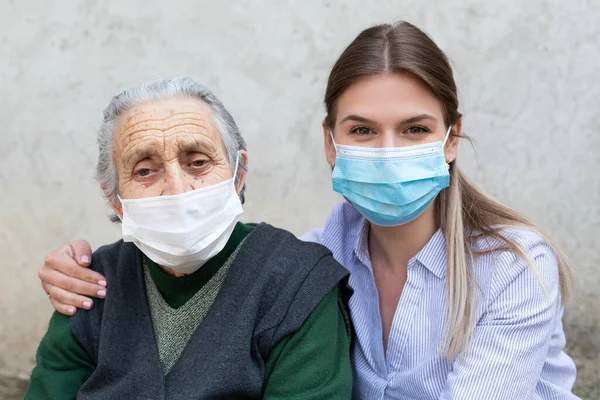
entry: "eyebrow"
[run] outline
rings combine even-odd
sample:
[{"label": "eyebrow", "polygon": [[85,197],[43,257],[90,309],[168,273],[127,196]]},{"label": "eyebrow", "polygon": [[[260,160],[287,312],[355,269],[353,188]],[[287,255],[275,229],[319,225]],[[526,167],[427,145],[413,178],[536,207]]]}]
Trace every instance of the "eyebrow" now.
[{"label": "eyebrow", "polygon": [[158,153],[158,149],[157,149],[156,145],[151,144],[145,146],[141,148],[133,149],[125,154],[124,155],[123,160],[125,165],[130,165],[138,162],[147,158],[150,158]]},{"label": "eyebrow", "polygon": [[[209,157],[214,154],[217,150],[212,142],[203,138],[189,137],[185,137],[177,140],[176,145],[180,152],[196,152],[205,154]],[[123,155],[123,161],[125,165],[131,165],[148,158],[158,155],[162,151],[158,149],[161,147],[158,143],[152,142],[139,145],[129,151]]]},{"label": "eyebrow", "polygon": [[209,155],[217,151],[213,143],[209,141],[204,138],[183,138],[177,141],[177,145],[180,151],[185,152],[196,152],[203,153]]},{"label": "eyebrow", "polygon": [[[422,114],[400,121],[395,125],[400,126],[424,120],[428,120],[437,121],[437,120],[434,116],[427,114]],[[361,116],[352,114],[343,118],[340,122],[341,123],[349,120],[376,125],[380,125],[377,122]]]},{"label": "eyebrow", "polygon": [[341,123],[342,123],[349,120],[360,122],[373,124],[377,125],[377,123],[376,122],[366,118],[365,118],[358,115],[352,114],[343,118],[340,122]]},{"label": "eyebrow", "polygon": [[427,114],[421,114],[407,119],[406,119],[400,122],[398,125],[404,125],[424,120],[428,120],[437,121],[437,120],[434,116]]}]

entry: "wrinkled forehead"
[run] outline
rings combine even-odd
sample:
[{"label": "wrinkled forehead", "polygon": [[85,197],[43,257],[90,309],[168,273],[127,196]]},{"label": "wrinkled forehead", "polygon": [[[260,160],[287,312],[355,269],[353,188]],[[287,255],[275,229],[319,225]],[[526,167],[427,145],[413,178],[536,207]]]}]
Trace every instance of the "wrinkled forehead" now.
[{"label": "wrinkled forehead", "polygon": [[224,143],[218,128],[215,122],[211,108],[205,103],[196,99],[174,98],[159,101],[144,103],[134,106],[119,116],[116,122],[115,133],[115,148],[124,152],[148,140],[164,140],[166,145],[167,139],[175,139],[175,142],[201,142],[204,147],[208,147],[207,151],[225,151]]}]

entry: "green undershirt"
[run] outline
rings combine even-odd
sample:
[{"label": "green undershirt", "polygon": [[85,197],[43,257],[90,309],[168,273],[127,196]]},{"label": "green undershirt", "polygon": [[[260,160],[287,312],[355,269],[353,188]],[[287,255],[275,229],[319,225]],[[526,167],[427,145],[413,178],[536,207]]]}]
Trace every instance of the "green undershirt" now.
[{"label": "green undershirt", "polygon": [[[326,295],[297,332],[282,339],[272,350],[265,367],[265,382],[264,399],[350,399],[352,383],[348,338],[344,319],[338,304],[338,288],[336,287]],[[63,400],[75,399],[81,386],[96,369],[93,361],[74,336],[70,328],[69,317],[55,312],[51,318],[48,330],[41,342],[36,355],[36,362],[25,399],[59,399]],[[253,229],[254,225],[238,223],[224,249],[194,273],[178,278],[168,274],[153,262],[147,263],[151,277],[163,298],[174,309],[179,308],[194,296],[220,269],[242,241]]]}]

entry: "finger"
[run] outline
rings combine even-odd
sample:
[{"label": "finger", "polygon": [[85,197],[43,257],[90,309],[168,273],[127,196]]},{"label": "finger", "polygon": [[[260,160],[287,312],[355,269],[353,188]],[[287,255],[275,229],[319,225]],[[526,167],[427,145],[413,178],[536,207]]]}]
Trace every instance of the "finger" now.
[{"label": "finger", "polygon": [[55,286],[51,286],[49,289],[49,293],[50,299],[55,301],[59,303],[70,307],[74,307],[86,309],[90,309],[93,307],[93,303],[91,299],[72,293]]},{"label": "finger", "polygon": [[[46,268],[41,270],[39,274],[41,279],[45,282],[46,285],[45,289],[47,294],[52,287],[56,287],[76,295],[96,297],[103,298],[106,294],[106,288],[102,286],[87,282],[78,278],[75,278],[56,270]],[[82,269],[86,270],[81,267],[76,267]]]},{"label": "finger", "polygon": [[69,316],[71,316],[75,314],[77,309],[75,307],[66,305],[59,302],[51,298],[50,297],[50,301],[55,310],[60,313]]},{"label": "finger", "polygon": [[68,245],[72,253],[72,257],[76,260],[79,265],[88,267],[91,263],[92,251],[89,242],[82,240],[77,240],[69,243]]},{"label": "finger", "polygon": [[48,270],[55,270],[71,277],[79,279],[102,286],[106,287],[106,279],[100,274],[88,268],[80,266],[73,257],[75,257],[75,251],[69,244],[47,254],[45,260],[44,266],[40,272],[40,279],[46,283],[55,284],[55,283],[46,281],[42,274]]},{"label": "finger", "polygon": [[71,260],[68,264],[69,265],[65,264],[61,272],[73,278],[75,278],[97,286],[101,286],[102,288],[106,288],[107,284],[106,278],[101,274],[88,268],[75,263]]},{"label": "finger", "polygon": [[[43,283],[41,284],[43,291],[47,294],[48,294],[49,284],[48,284],[43,281],[40,281]],[[41,270],[38,274],[41,280]]]}]

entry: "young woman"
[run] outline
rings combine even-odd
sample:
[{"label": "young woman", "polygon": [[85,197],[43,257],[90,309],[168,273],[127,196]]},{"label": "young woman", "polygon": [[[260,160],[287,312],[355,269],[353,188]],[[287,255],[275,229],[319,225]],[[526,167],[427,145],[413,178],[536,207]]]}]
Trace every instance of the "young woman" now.
[{"label": "young woman", "polygon": [[[456,164],[457,148],[462,135],[455,80],[446,56],[426,34],[407,22],[379,26],[364,30],[344,51],[331,71],[325,96],[327,115],[322,127],[328,163],[332,166],[333,188],[347,199],[335,207],[324,227],[307,234],[304,239],[319,242],[331,250],[335,258],[351,272],[350,285],[355,291],[348,304],[356,335],[353,351],[355,399],[572,399],[571,388],[575,378],[575,365],[563,351],[565,339],[561,321],[564,301],[568,298],[571,267],[562,253],[525,218],[487,196],[464,176]],[[76,242],[50,253],[39,275],[57,310],[73,314],[76,306],[91,306],[91,300],[77,294],[105,293],[103,278],[84,268],[77,268],[74,259],[86,265],[90,254],[88,243]]]}]

